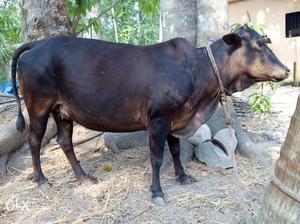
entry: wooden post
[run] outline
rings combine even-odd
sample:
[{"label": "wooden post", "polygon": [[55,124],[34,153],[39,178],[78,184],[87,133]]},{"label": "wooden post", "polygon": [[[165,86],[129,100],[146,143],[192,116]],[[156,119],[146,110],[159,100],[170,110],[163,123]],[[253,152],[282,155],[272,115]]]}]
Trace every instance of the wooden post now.
[{"label": "wooden post", "polygon": [[262,208],[257,223],[283,224],[284,223],[300,223],[300,95],[299,95],[296,109],[291,119],[289,128],[286,139],[281,148],[280,156],[275,165],[270,185],[267,190]]},{"label": "wooden post", "polygon": [[296,76],[296,62],[294,62],[293,65],[293,78],[294,86],[296,86],[297,79]]}]

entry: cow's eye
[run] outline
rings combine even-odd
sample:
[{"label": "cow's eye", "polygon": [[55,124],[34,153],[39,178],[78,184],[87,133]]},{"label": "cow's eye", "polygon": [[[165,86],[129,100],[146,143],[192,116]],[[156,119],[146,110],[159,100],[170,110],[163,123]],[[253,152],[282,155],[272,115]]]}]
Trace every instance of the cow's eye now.
[{"label": "cow's eye", "polygon": [[262,41],[257,41],[257,45],[260,47],[264,46],[266,44]]}]

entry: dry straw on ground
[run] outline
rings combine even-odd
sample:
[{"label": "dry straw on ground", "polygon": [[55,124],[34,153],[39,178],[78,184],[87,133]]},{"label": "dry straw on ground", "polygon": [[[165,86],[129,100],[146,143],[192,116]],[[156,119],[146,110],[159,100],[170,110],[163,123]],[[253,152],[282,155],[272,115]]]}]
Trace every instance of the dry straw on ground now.
[{"label": "dry straw on ground", "polygon": [[[237,199],[235,178],[232,170],[210,169],[198,162],[191,162],[185,170],[199,181],[195,184],[184,186],[179,185],[175,180],[173,167],[166,169],[161,176],[162,185],[168,204],[164,207],[155,207],[150,201],[151,168],[148,148],[138,148],[125,151],[117,155],[107,151],[99,150],[98,139],[93,139],[75,147],[78,156],[84,169],[91,174],[99,178],[100,182],[96,184],[87,183],[80,185],[76,182],[69,164],[61,149],[50,151],[51,145],[46,146],[45,152],[42,156],[42,167],[51,184],[38,187],[26,178],[32,171],[30,152],[26,147],[12,156],[8,164],[8,180],[0,186],[0,223],[118,223],[203,223],[207,224],[228,223],[253,223],[260,208],[265,189],[270,180],[271,162],[269,167],[265,168],[253,161],[237,156],[237,161],[241,180],[242,190],[241,194],[246,206],[246,212]],[[284,112],[298,95],[299,90],[292,92],[290,88],[284,88],[273,98],[277,101],[273,104],[275,113],[264,117],[253,116],[248,110],[240,119],[253,139],[263,144],[267,149],[272,150],[272,160],[277,158],[281,143],[274,136],[280,136],[280,141],[284,139],[290,116]],[[80,140],[80,136],[88,137],[86,133],[79,133],[75,133],[74,141]],[[274,139],[270,140],[265,134],[270,133]],[[104,167],[112,167],[111,171]],[[294,108],[289,109],[293,112]]]},{"label": "dry straw on ground", "polygon": [[[83,145],[76,148],[83,167],[86,171],[100,178],[99,184],[85,183],[80,185],[75,181],[73,173],[61,150],[51,151],[46,149],[42,162],[45,175],[49,178],[51,185],[37,187],[25,178],[31,172],[29,152],[22,152],[25,157],[18,157],[8,165],[9,180],[5,185],[1,186],[0,198],[2,203],[0,209],[1,219],[6,222],[32,223],[117,223],[235,223],[242,220],[246,217],[236,198],[236,192],[235,179],[232,170],[209,169],[201,163],[193,162],[186,168],[187,172],[192,175],[199,181],[195,184],[186,186],[179,185],[175,180],[173,168],[167,169],[162,175],[162,184],[168,203],[166,207],[155,207],[150,201],[150,195],[149,187],[151,179],[151,169],[148,157],[148,148],[129,150],[117,155],[107,152],[92,150],[88,151]],[[261,192],[269,180],[268,171],[255,163],[238,156],[238,163],[242,178],[243,197],[247,206],[247,220],[254,220],[261,198]],[[112,172],[106,172],[104,168],[108,164],[112,166]],[[97,143],[95,141],[89,145]]]}]

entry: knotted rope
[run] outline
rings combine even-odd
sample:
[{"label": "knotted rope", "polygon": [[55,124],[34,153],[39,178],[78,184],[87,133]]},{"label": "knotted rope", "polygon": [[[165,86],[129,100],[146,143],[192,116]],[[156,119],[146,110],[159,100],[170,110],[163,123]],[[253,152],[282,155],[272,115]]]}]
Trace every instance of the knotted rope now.
[{"label": "knotted rope", "polygon": [[[221,78],[216,62],[211,49],[210,45],[206,46],[206,48],[207,52],[215,74],[217,78],[219,86],[220,92],[220,102],[224,112],[225,116],[225,122],[229,129],[233,128],[232,127],[232,118],[231,118],[227,95],[226,96],[224,85]],[[241,190],[241,181],[236,162],[235,157],[235,155],[234,150],[232,154],[233,167],[235,175],[236,181],[236,186],[238,199],[240,204],[243,208],[246,213],[247,209],[245,202],[242,197]],[[234,137],[231,131],[230,134],[231,139],[235,138],[235,135]]]},{"label": "knotted rope", "polygon": [[225,89],[222,81],[220,75],[217,65],[210,47],[209,45],[205,47],[207,48],[206,49],[211,63],[215,74],[218,80],[220,91],[220,102],[222,107],[224,111],[225,117],[225,122],[228,127],[228,128],[232,128],[232,119],[230,115],[230,113],[227,96],[225,92]]}]

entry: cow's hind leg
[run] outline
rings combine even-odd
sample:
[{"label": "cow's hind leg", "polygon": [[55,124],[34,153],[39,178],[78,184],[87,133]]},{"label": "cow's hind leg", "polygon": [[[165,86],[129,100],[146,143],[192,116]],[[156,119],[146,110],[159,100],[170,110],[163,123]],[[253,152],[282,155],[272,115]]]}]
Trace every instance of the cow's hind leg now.
[{"label": "cow's hind leg", "polygon": [[30,137],[29,142],[32,158],[33,170],[33,174],[28,177],[40,185],[48,181],[45,177],[43,173],[41,168],[40,155],[40,151],[42,139],[44,135],[46,128],[48,117],[49,114],[44,114],[40,116],[35,116],[29,113],[30,119]]},{"label": "cow's hind leg", "polygon": [[165,204],[164,194],[163,193],[161,188],[160,179],[160,168],[162,164],[163,160],[164,148],[166,140],[167,135],[168,135],[170,123],[168,119],[162,118],[156,118],[150,122],[149,129],[148,127],[149,134],[150,154],[151,158],[152,172],[152,183],[151,187],[152,195],[152,200],[154,204],[161,206]]},{"label": "cow's hind leg", "polygon": [[53,116],[57,125],[57,140],[59,144],[63,150],[67,158],[70,163],[75,174],[77,180],[81,183],[85,181],[86,180],[90,180],[94,183],[97,183],[97,178],[94,177],[84,172],[77,159],[74,150],[72,140],[73,127],[73,123],[71,120],[63,119],[58,112],[54,110],[52,113]]},{"label": "cow's hind leg", "polygon": [[24,94],[24,98],[27,109],[29,116],[30,123],[29,128],[29,142],[32,158],[33,170],[33,174],[28,177],[40,185],[48,181],[45,177],[42,171],[41,166],[40,155],[41,143],[46,130],[47,123],[52,105],[53,101],[50,97],[48,98],[45,97],[44,100],[36,100],[40,96],[37,94],[35,96],[29,95]]},{"label": "cow's hind leg", "polygon": [[182,166],[180,159],[180,143],[179,139],[169,134],[167,137],[167,141],[169,146],[170,152],[171,152],[174,164],[175,172],[176,177],[178,181],[182,184],[190,184],[195,182],[195,179],[192,177],[186,174]]}]

